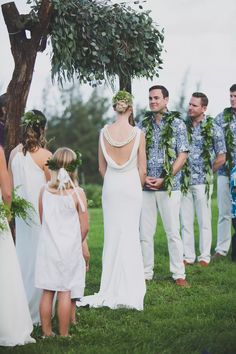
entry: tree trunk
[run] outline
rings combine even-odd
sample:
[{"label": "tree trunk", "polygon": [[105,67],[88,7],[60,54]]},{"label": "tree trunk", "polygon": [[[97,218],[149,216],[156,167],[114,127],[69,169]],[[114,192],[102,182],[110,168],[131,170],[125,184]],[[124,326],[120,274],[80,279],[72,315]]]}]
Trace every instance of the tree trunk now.
[{"label": "tree trunk", "polygon": [[120,73],[119,80],[119,84],[120,90],[124,90],[130,93],[132,93],[132,91],[131,78],[123,75],[121,74]]},{"label": "tree trunk", "polygon": [[42,0],[37,16],[37,20],[34,25],[31,20],[31,29],[30,27],[31,38],[27,38],[25,30],[28,29],[27,15],[20,15],[14,2],[8,3],[2,5],[2,10],[5,22],[7,27],[15,66],[12,78],[7,89],[6,123],[6,130],[7,134],[6,139],[6,155],[8,156],[10,150],[18,144],[20,139],[20,120],[25,108],[31,84],[36,57],[38,51],[42,51],[46,48],[41,46],[43,41],[45,44],[45,36],[47,36],[52,10],[52,5],[50,0]]}]

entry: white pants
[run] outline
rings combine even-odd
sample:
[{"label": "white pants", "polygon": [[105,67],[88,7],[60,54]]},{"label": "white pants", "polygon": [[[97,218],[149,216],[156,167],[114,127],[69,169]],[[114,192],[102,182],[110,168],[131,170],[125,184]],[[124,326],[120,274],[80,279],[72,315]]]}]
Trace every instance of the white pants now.
[{"label": "white pants", "polygon": [[156,229],[157,215],[159,210],[167,237],[170,263],[170,271],[172,274],[173,279],[185,278],[185,268],[183,262],[183,246],[179,231],[180,227],[179,218],[181,191],[172,191],[171,196],[169,196],[167,192],[161,191],[143,191],[143,203],[140,224],[140,239],[144,265],[145,279],[152,279],[154,266],[154,236]]},{"label": "white pants", "polygon": [[208,263],[210,262],[211,252],[212,237],[211,214],[211,198],[213,187],[214,186],[210,186],[209,201],[205,192],[205,184],[201,185],[194,185],[190,186],[187,195],[181,197],[181,203],[180,213],[181,221],[181,232],[183,241],[184,253],[184,259],[189,263],[194,263],[196,258],[195,248],[194,229],[194,221],[195,209],[197,217],[199,229],[199,244],[200,256],[198,257],[198,261],[204,261]]},{"label": "white pants", "polygon": [[229,250],[231,241],[231,202],[229,184],[229,178],[226,176],[218,176],[217,181],[217,189],[218,211],[219,213],[218,218],[217,239],[217,243],[215,251],[222,255],[226,256]]}]

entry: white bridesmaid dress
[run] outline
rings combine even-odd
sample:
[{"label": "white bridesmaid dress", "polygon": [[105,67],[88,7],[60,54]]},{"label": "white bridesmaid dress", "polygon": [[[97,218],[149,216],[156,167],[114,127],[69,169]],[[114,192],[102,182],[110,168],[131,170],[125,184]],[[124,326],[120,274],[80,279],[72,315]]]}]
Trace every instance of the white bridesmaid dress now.
[{"label": "white bridesmaid dress", "polygon": [[[80,222],[78,212],[72,194],[74,194],[75,190],[64,195],[54,194],[48,190],[48,186],[45,186],[42,198],[43,209],[42,224],[37,253],[35,275],[35,284],[37,288],[45,289],[53,291],[71,291],[71,298],[80,298],[84,295],[85,279],[85,263],[82,251],[82,240]],[[79,200],[82,211],[85,205]]]},{"label": "white bridesmaid dress", "polygon": [[30,335],[33,329],[33,326],[28,306],[20,269],[11,233],[7,223],[7,229],[0,232],[0,285],[1,283],[0,292],[0,346],[8,346],[23,345],[27,343],[35,343],[35,340]]},{"label": "white bridesmaid dress", "polygon": [[39,306],[42,290],[35,287],[35,264],[38,241],[41,228],[38,210],[38,201],[41,188],[46,182],[44,171],[36,164],[32,158],[30,153],[28,151],[25,156],[21,151],[18,151],[13,158],[11,162],[11,166],[13,177],[14,187],[19,186],[17,193],[30,202],[31,202],[35,210],[31,215],[32,221],[29,225],[21,219],[16,218],[16,249],[19,261],[29,306],[31,317],[34,325],[40,323]]},{"label": "white bridesmaid dress", "polygon": [[139,224],[142,202],[142,189],[137,166],[137,157],[141,131],[136,127],[135,142],[129,159],[124,165],[118,165],[107,153],[104,142],[104,127],[101,133],[100,142],[103,153],[107,163],[107,168],[104,180],[102,195],[102,200],[104,223],[104,242],[102,264],[102,273],[99,293],[93,295],[84,297],[81,302],[77,302],[77,306],[82,306],[99,307],[106,306],[112,309],[123,308],[127,308],[143,310],[143,303],[146,290],[143,265],[139,235]]}]

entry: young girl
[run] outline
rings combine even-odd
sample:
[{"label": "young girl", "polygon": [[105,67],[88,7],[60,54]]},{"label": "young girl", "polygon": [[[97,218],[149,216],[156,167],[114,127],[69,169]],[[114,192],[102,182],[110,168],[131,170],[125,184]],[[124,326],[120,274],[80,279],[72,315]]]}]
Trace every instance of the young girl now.
[{"label": "young girl", "polygon": [[36,262],[35,283],[36,287],[43,289],[40,305],[40,313],[43,335],[47,337],[53,335],[51,323],[52,309],[53,299],[56,291],[58,301],[57,312],[59,323],[59,332],[61,336],[68,336],[69,324],[71,318],[75,319],[75,305],[73,299],[80,298],[83,294],[85,283],[85,263],[82,252],[82,243],[88,232],[88,216],[85,192],[78,186],[76,169],[80,162],[80,157],[68,148],[59,148],[48,163],[51,174],[51,179],[47,185],[42,188],[39,199],[39,210],[42,227],[38,247]]}]

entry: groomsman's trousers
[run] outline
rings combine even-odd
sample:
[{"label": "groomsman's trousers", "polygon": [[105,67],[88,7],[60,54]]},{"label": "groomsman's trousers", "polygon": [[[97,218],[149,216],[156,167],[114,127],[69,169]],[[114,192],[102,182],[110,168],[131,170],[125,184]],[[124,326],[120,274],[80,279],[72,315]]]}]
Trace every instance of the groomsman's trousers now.
[{"label": "groomsman's trousers", "polygon": [[229,183],[229,178],[226,176],[218,176],[217,181],[217,190],[218,212],[219,212],[218,219],[217,239],[217,243],[215,251],[221,255],[226,256],[229,250],[231,241],[231,203]]},{"label": "groomsman's trousers", "polygon": [[198,257],[198,261],[204,261],[209,264],[211,257],[212,231],[211,218],[211,197],[213,189],[213,186],[210,187],[209,200],[205,191],[205,184],[200,185],[191,185],[187,194],[182,196],[181,201],[180,215],[181,217],[181,231],[183,243],[184,251],[184,260],[191,264],[195,262],[196,257],[195,248],[194,227],[194,223],[195,209],[197,217],[199,229],[199,244],[200,256]]},{"label": "groomsman's trousers", "polygon": [[170,262],[170,271],[174,280],[181,278],[185,280],[185,268],[183,262],[183,246],[180,234],[180,227],[179,218],[181,194],[181,191],[172,191],[171,195],[170,197],[166,191],[143,191],[143,201],[140,224],[140,239],[142,251],[144,265],[145,279],[152,279],[154,267],[154,237],[156,229],[156,225],[158,212],[160,213],[167,238]]}]

